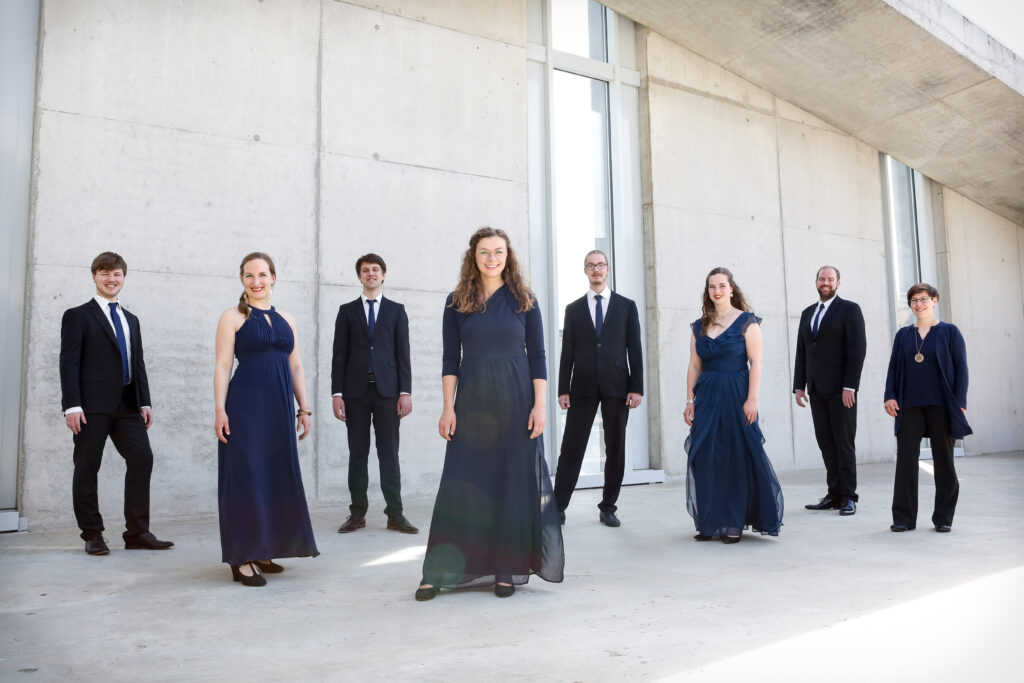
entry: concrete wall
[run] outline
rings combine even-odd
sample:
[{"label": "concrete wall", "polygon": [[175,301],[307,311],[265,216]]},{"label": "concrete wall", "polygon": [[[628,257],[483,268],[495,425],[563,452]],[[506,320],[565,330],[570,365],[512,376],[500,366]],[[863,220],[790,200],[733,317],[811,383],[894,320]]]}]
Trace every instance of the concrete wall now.
[{"label": "concrete wall", "polygon": [[[95,253],[112,248],[130,264],[122,299],[141,319],[156,420],[150,434],[156,457],[152,486],[153,520],[215,513],[217,477],[212,380],[216,320],[241,292],[237,276],[240,257],[256,248],[274,256],[279,274],[274,303],[295,315],[315,417],[312,438],[298,447],[309,500],[347,503],[345,429],[330,412],[330,356],[336,307],[359,293],[353,260],[372,249],[390,264],[385,294],[409,308],[413,346],[414,411],[403,425],[403,479],[410,496],[434,492],[444,450],[435,428],[440,408],[440,322],[444,297],[454,284],[467,237],[483,223],[506,228],[528,262],[526,162],[525,9],[519,0],[492,3],[372,2],[219,0],[172,3],[123,2],[114,10],[99,3],[47,0],[43,5],[29,279],[29,305],[22,511],[33,528],[73,525],[70,496],[72,443],[60,414],[57,367],[60,313],[94,293],[88,266]],[[123,463],[109,447],[101,474],[100,501],[111,535],[120,527]]]},{"label": "concrete wall", "polygon": [[[649,30],[640,39],[645,43],[646,117],[650,159],[644,199],[649,251],[655,259],[651,284],[658,294],[648,313],[659,356],[658,393],[663,397],[684,395],[690,323],[699,316],[705,274],[715,266],[727,266],[763,321],[765,369],[758,401],[768,454],[778,469],[821,467],[809,410],[796,407],[791,394],[797,325],[802,310],[817,299],[814,283],[817,268],[825,262],[837,266],[843,275],[839,295],[860,303],[866,317],[868,350],[860,391],[858,457],[864,463],[893,458],[892,423],[881,407],[890,343],[882,197],[878,151]],[[662,465],[670,476],[685,473],[685,457],[680,447],[688,430],[681,418],[681,401],[662,401],[651,425],[662,445]]]},{"label": "concrete wall", "polygon": [[966,339],[970,372],[967,417],[975,433],[963,441],[968,454],[995,453],[1019,450],[1024,442],[1024,358],[1021,352],[1021,341],[1024,337],[1024,229],[969,200],[946,187],[943,191],[950,287],[945,317],[960,328]]}]

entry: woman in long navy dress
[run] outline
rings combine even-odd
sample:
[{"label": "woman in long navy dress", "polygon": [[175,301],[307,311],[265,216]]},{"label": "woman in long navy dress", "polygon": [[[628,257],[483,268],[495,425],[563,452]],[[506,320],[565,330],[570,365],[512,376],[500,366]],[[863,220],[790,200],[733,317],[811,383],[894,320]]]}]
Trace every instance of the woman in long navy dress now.
[{"label": "woman in long navy dress", "polygon": [[[299,440],[310,433],[310,421],[303,370],[293,316],[270,305],[270,295],[277,274],[271,257],[259,252],[246,255],[239,270],[244,290],[238,306],[224,311],[218,323],[214,385],[216,408],[215,432],[219,440],[219,503],[222,561],[231,566],[233,579],[247,586],[262,586],[267,582],[260,573],[278,573],[284,570],[270,558],[318,556],[313,535],[299,467],[295,433],[300,431]],[[231,371],[235,356],[239,362],[233,377]],[[293,413],[296,400],[300,409]]]},{"label": "woman in long navy dress", "polygon": [[764,438],[758,424],[758,394],[762,371],[762,341],[759,318],[752,313],[728,269],[719,267],[709,272],[703,296],[702,317],[692,324],[690,360],[687,376],[687,402],[683,417],[692,430],[688,439],[687,505],[697,530],[696,540],[705,541],[717,537],[725,543],[739,542],[743,528],[749,527],[764,534],[777,535],[782,524],[783,498],[780,485],[763,447]]},{"label": "woman in long navy dress", "polygon": [[431,600],[441,588],[493,585],[496,596],[508,597],[534,573],[550,582],[562,582],[564,557],[560,524],[544,456],[542,435],[546,420],[546,371],[541,314],[523,278],[507,235],[501,230],[482,228],[473,235],[463,260],[459,285],[447,299],[443,321],[443,409],[438,431],[447,442],[445,461],[434,509],[420,587],[416,592],[417,600]]},{"label": "woman in long navy dress", "polygon": [[928,283],[917,283],[908,290],[907,300],[918,321],[899,330],[894,339],[884,395],[886,412],[894,418],[897,441],[897,459],[892,507],[892,532],[915,530],[918,510],[918,463],[922,438],[930,437],[936,489],[932,519],[936,532],[950,532],[958,498],[959,486],[953,459],[954,440],[973,433],[965,417],[968,385],[968,372],[964,337],[956,326],[936,319],[933,310],[939,299],[939,291]]}]

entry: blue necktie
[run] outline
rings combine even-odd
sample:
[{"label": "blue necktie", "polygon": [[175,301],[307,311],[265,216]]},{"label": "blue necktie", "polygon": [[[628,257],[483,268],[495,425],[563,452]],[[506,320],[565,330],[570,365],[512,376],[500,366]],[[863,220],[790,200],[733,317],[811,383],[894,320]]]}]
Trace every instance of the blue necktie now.
[{"label": "blue necktie", "polygon": [[[371,341],[374,335],[375,323],[375,319],[374,304],[376,303],[375,299],[366,299],[369,306],[368,313],[368,330]],[[370,373],[374,373],[372,361],[372,345],[371,348],[371,354],[369,370]]]},{"label": "blue necktie", "polygon": [[821,303],[816,313],[811,326],[813,336],[817,337],[819,324],[825,307],[825,303]]},{"label": "blue necktie", "polygon": [[117,309],[118,305],[117,302],[110,302],[109,304],[112,322],[115,330],[116,339],[122,361],[122,365],[123,385],[127,385],[130,380],[130,372],[128,360],[128,354],[126,338],[122,324]]},{"label": "blue necktie", "polygon": [[597,336],[600,337],[603,326],[604,319],[602,301],[602,295],[596,295],[595,298],[596,305],[595,316],[595,331]]}]

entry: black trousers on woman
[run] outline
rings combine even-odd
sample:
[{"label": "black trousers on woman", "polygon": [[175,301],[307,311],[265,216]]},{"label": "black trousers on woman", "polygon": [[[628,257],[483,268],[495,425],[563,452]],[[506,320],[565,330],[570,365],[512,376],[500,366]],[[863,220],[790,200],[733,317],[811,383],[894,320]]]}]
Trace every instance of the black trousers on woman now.
[{"label": "black trousers on woman", "polygon": [[930,435],[936,493],[932,521],[935,526],[952,524],[959,493],[959,485],[954,466],[953,455],[954,439],[951,435],[946,408],[938,406],[920,406],[901,409],[900,417],[900,430],[897,436],[897,459],[892,509],[893,523],[899,525],[916,526],[918,507],[918,481],[920,444],[926,432]]}]

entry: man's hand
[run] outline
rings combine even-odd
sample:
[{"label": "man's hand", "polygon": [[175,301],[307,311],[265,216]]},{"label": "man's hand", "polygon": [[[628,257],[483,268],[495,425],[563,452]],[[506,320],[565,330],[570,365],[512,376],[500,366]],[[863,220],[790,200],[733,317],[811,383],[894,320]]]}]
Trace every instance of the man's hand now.
[{"label": "man's hand", "polygon": [[396,413],[401,419],[412,412],[412,403],[411,396],[407,394],[403,394],[398,397],[396,408]]},{"label": "man's hand", "polygon": [[339,396],[333,396],[332,401],[333,411],[336,418],[342,421],[347,421],[347,417],[345,411],[345,406],[343,397]]},{"label": "man's hand", "polygon": [[153,417],[153,410],[149,407],[144,407],[140,409],[140,413],[144,420],[145,428],[148,430],[152,426],[154,418]]},{"label": "man's hand", "polygon": [[856,392],[852,390],[844,389],[842,393],[842,398],[843,404],[846,408],[850,408],[854,406],[856,401]]},{"label": "man's hand", "polygon": [[558,397],[558,403],[561,409],[565,410],[569,409],[570,405],[570,399],[569,394],[563,394]]},{"label": "man's hand", "polygon": [[796,390],[794,394],[796,403],[800,407],[805,407],[807,400],[807,396],[804,390]]},{"label": "man's hand", "polygon": [[76,413],[71,413],[65,416],[66,425],[75,435],[79,434],[83,425],[87,423],[87,421],[83,412],[74,412]]},{"label": "man's hand", "polygon": [[626,401],[626,405],[631,409],[639,407],[642,401],[642,395],[638,393],[631,393],[633,392],[627,394]]}]

